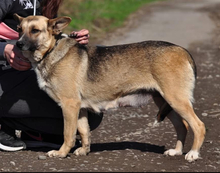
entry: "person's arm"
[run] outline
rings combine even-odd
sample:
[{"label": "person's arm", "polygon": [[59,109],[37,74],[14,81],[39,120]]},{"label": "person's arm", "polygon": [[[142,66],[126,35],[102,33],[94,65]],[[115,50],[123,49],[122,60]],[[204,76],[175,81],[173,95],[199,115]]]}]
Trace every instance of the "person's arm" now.
[{"label": "person's arm", "polygon": [[0,3],[0,23],[2,20],[7,14],[9,12],[13,2],[13,0],[1,0]]},{"label": "person's arm", "polygon": [[7,43],[5,42],[0,42],[0,61],[3,60],[5,60],[4,54],[4,50]]}]

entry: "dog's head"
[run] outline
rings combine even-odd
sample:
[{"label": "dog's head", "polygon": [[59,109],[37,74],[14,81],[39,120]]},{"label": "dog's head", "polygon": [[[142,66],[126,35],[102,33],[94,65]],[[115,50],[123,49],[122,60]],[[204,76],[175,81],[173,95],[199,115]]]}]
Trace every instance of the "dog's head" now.
[{"label": "dog's head", "polygon": [[43,58],[44,54],[51,50],[54,46],[56,42],[56,38],[67,25],[71,22],[71,18],[67,17],[60,17],[53,19],[49,19],[43,16],[29,16],[25,18],[22,17],[14,13],[14,17],[16,21],[17,20],[19,24],[17,28],[19,33],[19,39],[16,44],[19,49],[21,50],[25,57],[27,57],[31,62],[36,61],[34,62],[39,61]]}]

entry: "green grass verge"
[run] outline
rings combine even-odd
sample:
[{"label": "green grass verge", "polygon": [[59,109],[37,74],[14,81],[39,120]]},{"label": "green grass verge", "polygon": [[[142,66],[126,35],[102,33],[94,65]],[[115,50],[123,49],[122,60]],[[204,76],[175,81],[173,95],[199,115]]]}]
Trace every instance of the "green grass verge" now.
[{"label": "green grass verge", "polygon": [[59,16],[68,16],[72,18],[72,20],[68,28],[68,31],[79,30],[85,28],[89,30],[90,32],[95,33],[95,32],[101,34],[108,32],[118,27],[122,26],[123,23],[129,15],[137,10],[142,6],[148,3],[154,2],[159,0],[73,0],[64,0],[63,3],[62,7],[59,13]]}]

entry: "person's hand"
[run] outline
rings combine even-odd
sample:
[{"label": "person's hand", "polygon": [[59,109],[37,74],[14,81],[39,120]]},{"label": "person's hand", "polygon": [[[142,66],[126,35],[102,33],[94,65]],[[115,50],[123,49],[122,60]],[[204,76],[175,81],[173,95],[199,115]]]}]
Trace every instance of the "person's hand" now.
[{"label": "person's hand", "polygon": [[89,31],[87,29],[83,29],[79,31],[75,31],[71,32],[70,37],[76,38],[75,39],[76,41],[81,44],[88,44],[89,40]]},{"label": "person's hand", "polygon": [[8,62],[11,67],[15,69],[20,71],[24,71],[29,69],[31,68],[31,64],[28,60],[28,59],[23,56],[21,52],[15,45],[7,44],[5,47],[4,51],[4,55]]}]

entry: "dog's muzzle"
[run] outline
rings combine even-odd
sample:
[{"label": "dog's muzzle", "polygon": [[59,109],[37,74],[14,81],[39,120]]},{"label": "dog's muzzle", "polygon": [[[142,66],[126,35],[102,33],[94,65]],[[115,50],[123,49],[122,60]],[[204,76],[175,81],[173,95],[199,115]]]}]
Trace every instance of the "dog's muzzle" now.
[{"label": "dog's muzzle", "polygon": [[31,45],[27,46],[28,45],[23,42],[24,41],[19,41],[19,39],[16,43],[16,45],[20,50],[27,51],[27,50],[33,52],[36,50],[36,46],[29,46]]},{"label": "dog's muzzle", "polygon": [[22,50],[23,46],[24,48],[24,43],[21,41],[17,41],[16,44],[17,47]]}]

